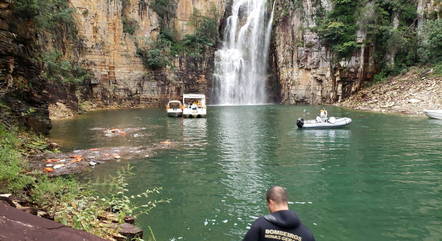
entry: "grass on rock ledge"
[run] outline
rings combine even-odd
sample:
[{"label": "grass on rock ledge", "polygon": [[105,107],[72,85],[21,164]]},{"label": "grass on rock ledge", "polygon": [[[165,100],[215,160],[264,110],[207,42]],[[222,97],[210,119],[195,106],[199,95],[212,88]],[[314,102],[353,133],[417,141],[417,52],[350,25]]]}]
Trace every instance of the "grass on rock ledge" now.
[{"label": "grass on rock ledge", "polygon": [[128,195],[127,178],[132,174],[130,166],[120,170],[116,176],[109,178],[105,183],[93,183],[83,184],[76,180],[74,176],[62,177],[49,177],[44,173],[35,171],[29,172],[27,166],[28,155],[48,151],[47,141],[43,138],[27,133],[20,132],[15,129],[6,128],[3,124],[0,124],[0,193],[10,193],[19,200],[28,203],[33,207],[46,212],[52,219],[65,225],[91,233],[106,239],[113,240],[119,236],[117,225],[124,222],[124,218],[128,216],[135,217],[148,214],[158,204],[167,202],[170,200],[154,200],[154,195],[160,193],[161,188],[153,188],[137,195]]}]

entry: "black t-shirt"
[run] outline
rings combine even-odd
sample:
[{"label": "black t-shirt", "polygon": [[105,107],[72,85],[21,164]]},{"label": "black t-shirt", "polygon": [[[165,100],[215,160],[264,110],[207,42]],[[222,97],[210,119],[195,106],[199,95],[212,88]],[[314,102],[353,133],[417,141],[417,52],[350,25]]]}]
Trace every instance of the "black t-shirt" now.
[{"label": "black t-shirt", "polygon": [[253,224],[250,229],[247,233],[243,240],[244,241],[272,241],[276,240],[289,241],[315,241],[313,235],[308,228],[303,225],[297,215],[293,211],[287,210],[283,210],[258,218]]}]

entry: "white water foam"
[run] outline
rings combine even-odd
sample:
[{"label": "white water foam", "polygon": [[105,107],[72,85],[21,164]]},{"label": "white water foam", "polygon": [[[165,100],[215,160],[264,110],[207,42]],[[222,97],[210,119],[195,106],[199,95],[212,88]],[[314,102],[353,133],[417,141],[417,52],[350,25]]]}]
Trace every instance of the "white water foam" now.
[{"label": "white water foam", "polygon": [[231,15],[227,19],[222,48],[215,52],[215,71],[214,76],[215,82],[214,91],[215,103],[222,105],[248,105],[263,104],[267,102],[267,96],[266,89],[268,58],[271,36],[274,5],[270,17],[267,10],[268,0],[234,0]]}]

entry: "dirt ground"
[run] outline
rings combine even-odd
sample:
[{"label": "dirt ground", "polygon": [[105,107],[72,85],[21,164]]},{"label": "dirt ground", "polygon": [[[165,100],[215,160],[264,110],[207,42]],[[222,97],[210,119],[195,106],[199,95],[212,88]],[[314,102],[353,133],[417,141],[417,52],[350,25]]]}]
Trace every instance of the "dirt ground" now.
[{"label": "dirt ground", "polygon": [[337,105],[353,109],[378,112],[400,113],[418,115],[423,115],[423,110],[428,109],[442,109],[442,76],[434,74],[432,69],[428,68],[414,68],[404,74],[397,76],[364,89]]}]

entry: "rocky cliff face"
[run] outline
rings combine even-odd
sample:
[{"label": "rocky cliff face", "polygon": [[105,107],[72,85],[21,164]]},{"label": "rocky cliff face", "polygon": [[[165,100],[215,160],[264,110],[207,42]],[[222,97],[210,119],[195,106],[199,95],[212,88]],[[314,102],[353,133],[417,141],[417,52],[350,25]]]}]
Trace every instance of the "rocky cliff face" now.
[{"label": "rocky cliff face", "polygon": [[40,50],[36,44],[36,37],[33,23],[16,17],[11,8],[10,1],[4,0],[0,0],[0,120],[4,123],[21,126],[42,133],[48,133],[51,126],[49,119],[47,99],[48,97],[45,87],[48,81],[39,77],[41,69],[41,64],[36,59],[37,54]]},{"label": "rocky cliff face", "polygon": [[[93,99],[103,104],[157,104],[169,98],[176,98],[184,92],[194,91],[207,93],[207,86],[211,71],[213,54],[209,54],[202,62],[194,63],[192,58],[178,56],[173,62],[173,67],[168,67],[161,70],[149,70],[144,67],[141,59],[137,54],[137,48],[149,48],[160,32],[160,18],[151,7],[152,1],[136,0],[98,0],[94,1],[82,0],[70,0],[71,6],[75,9],[74,13],[80,38],[84,40],[85,50],[81,57],[82,61],[94,74],[94,78],[90,84]],[[213,7],[223,13],[225,3],[221,0],[195,1],[189,0],[178,0],[176,4],[174,16],[169,25],[174,27],[179,39],[195,30],[190,23],[192,16],[195,11],[205,16],[210,14],[209,9]],[[136,26],[133,33],[124,32],[124,22],[129,19],[132,25]]]},{"label": "rocky cliff face", "polygon": [[[333,8],[333,2],[329,0],[303,0],[301,1],[278,1],[276,5],[276,16],[273,39],[273,66],[275,78],[279,80],[280,92],[282,103],[294,104],[299,103],[317,104],[338,102],[359,90],[366,82],[371,81],[378,70],[375,61],[381,61],[375,58],[375,51],[378,46],[371,44],[366,44],[367,32],[362,21],[359,25],[356,42],[361,46],[347,60],[337,60],[335,55],[322,43],[318,35],[313,29],[317,27],[318,9],[329,11]],[[428,16],[440,13],[440,4],[433,0],[418,0],[417,5],[418,23],[420,27]],[[393,65],[397,49],[393,48],[386,53],[386,59]],[[365,9],[373,9],[374,1],[367,1]],[[397,28],[398,17],[391,18],[391,25]],[[373,15],[375,11],[367,11],[366,14]],[[364,16],[368,19],[372,16]]]},{"label": "rocky cliff face", "polygon": [[[164,16],[159,16],[154,5],[159,1],[174,3],[166,26],[176,33],[178,41],[196,30],[192,23],[195,14],[209,17],[224,16],[224,19],[218,19],[218,25],[221,33],[231,0],[94,0],[70,0],[69,4],[73,9],[73,16],[81,45],[67,41],[62,44],[45,39],[44,35],[33,30],[33,21],[19,18],[11,11],[11,0],[0,0],[0,105],[3,114],[8,113],[21,121],[30,128],[47,130],[50,125],[47,119],[47,102],[54,93],[67,105],[71,102],[77,102],[77,96],[100,105],[116,105],[159,104],[170,98],[177,98],[185,92],[197,92],[209,94],[213,68],[213,59],[216,46],[206,49],[202,56],[176,55],[169,66],[155,70],[147,68],[137,52],[139,48],[151,49],[158,38],[164,23]],[[275,6],[275,16],[272,41],[270,64],[274,73],[269,79],[269,89],[278,93],[276,98],[287,104],[304,103],[319,104],[340,101],[361,88],[377,72],[375,54],[377,46],[367,43],[367,30],[362,26],[357,31],[357,39],[358,47],[348,59],[340,60],[324,45],[314,29],[317,25],[318,9],[329,11],[333,9],[332,0],[304,0],[282,1],[277,0]],[[91,71],[93,76],[84,86],[76,90],[69,86],[57,86],[48,84],[48,80],[41,78],[42,63],[37,59],[42,56],[36,52],[44,52],[44,47],[60,50],[64,56],[73,59]],[[418,31],[429,16],[440,18],[441,9],[440,0],[416,0]],[[385,56],[392,64],[397,51],[393,48]],[[396,26],[398,17],[391,18],[391,26]],[[371,8],[372,1],[367,1],[367,9]],[[367,10],[368,15],[373,13]]]},{"label": "rocky cliff face", "polygon": [[[338,101],[347,96],[359,88],[364,81],[370,79],[373,74],[373,65],[372,52],[370,46],[364,46],[348,60],[334,63],[333,55],[326,47],[321,44],[318,34],[311,29],[317,26],[315,19],[319,6],[328,10],[332,8],[332,4],[330,0],[315,1],[309,0],[303,0],[298,5],[290,4],[291,10],[284,10],[288,4],[278,4],[276,12],[285,12],[278,17],[274,31],[274,68],[280,82],[281,90],[280,90],[282,102],[290,104],[301,103],[318,104]],[[364,32],[358,32],[358,43],[364,42]]]}]

